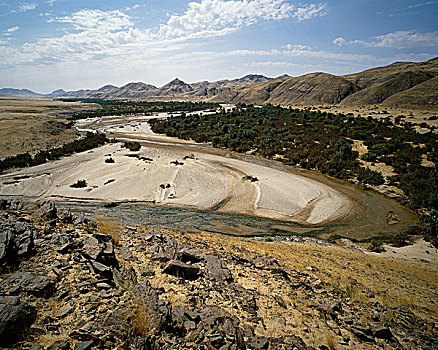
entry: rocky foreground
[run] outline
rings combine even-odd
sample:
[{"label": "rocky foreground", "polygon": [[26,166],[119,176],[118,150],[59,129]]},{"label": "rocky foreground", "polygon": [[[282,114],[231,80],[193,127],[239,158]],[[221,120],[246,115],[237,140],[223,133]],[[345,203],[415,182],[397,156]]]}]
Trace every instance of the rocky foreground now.
[{"label": "rocky foreground", "polygon": [[57,209],[52,201],[37,206],[2,200],[0,204],[0,295],[0,346],[24,349],[249,349],[420,349],[438,349],[437,275],[436,266],[368,257],[352,248],[340,248],[313,239],[293,238],[268,240],[246,239],[195,233],[182,233],[145,227],[120,227],[103,218],[98,218],[97,223],[81,216]]}]

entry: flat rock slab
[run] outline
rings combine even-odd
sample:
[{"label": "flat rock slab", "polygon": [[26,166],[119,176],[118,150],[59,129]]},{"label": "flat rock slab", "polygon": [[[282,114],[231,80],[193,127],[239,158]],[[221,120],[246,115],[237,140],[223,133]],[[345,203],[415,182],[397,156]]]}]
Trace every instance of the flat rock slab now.
[{"label": "flat rock slab", "polygon": [[216,257],[211,255],[207,255],[206,257],[205,255],[205,261],[207,262],[206,267],[208,276],[218,281],[232,281],[232,275],[230,271],[222,261]]},{"label": "flat rock slab", "polygon": [[164,272],[168,274],[186,279],[192,280],[198,278],[200,269],[199,266],[187,264],[178,260],[171,260],[165,265],[164,270]]},{"label": "flat rock slab", "polygon": [[6,347],[18,341],[24,330],[29,328],[35,320],[37,313],[35,307],[27,303],[23,298],[16,296],[0,296],[0,347]]},{"label": "flat rock slab", "polygon": [[48,297],[53,294],[55,287],[56,280],[54,277],[50,277],[43,275],[37,274],[30,272],[18,272],[9,276],[4,280],[0,284],[0,291],[3,291],[11,293],[16,293],[22,291],[37,296],[43,296]]}]

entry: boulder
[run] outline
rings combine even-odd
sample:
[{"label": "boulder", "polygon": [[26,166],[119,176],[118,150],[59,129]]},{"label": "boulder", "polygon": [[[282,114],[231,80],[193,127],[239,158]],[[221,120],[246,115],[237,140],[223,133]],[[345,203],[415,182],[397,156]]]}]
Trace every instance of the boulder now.
[{"label": "boulder", "polygon": [[28,228],[25,232],[17,237],[17,242],[16,244],[18,248],[18,256],[21,257],[26,257],[30,255],[31,254],[34,247],[34,237],[32,231]]},{"label": "boulder", "polygon": [[15,234],[11,230],[7,230],[0,233],[0,269],[6,266],[11,266],[15,264],[16,260],[17,252],[15,238],[16,240]]},{"label": "boulder", "polygon": [[205,258],[206,264],[207,276],[217,281],[223,282],[224,281],[230,282],[233,279],[230,271],[223,262],[216,257],[211,255],[206,255]]},{"label": "boulder", "polygon": [[70,344],[68,340],[58,340],[54,342],[46,349],[49,350],[69,350],[70,348]]},{"label": "boulder", "polygon": [[200,270],[199,266],[187,264],[178,260],[170,260],[165,266],[163,271],[168,274],[190,280],[198,279]]},{"label": "boulder", "polygon": [[39,297],[41,296],[48,297],[52,295],[55,289],[56,278],[52,277],[49,277],[45,275],[38,274],[30,272],[18,272],[9,276],[4,280],[0,284],[0,291],[14,292],[18,292],[23,291],[28,293]]},{"label": "boulder", "polygon": [[375,337],[381,339],[390,339],[394,336],[393,335],[391,331],[388,327],[382,326],[378,326],[371,329],[371,330],[374,336]]},{"label": "boulder", "polygon": [[82,341],[84,342],[79,342],[75,344],[74,350],[88,350],[92,349],[93,342],[91,341]]},{"label": "boulder", "polygon": [[178,251],[177,256],[178,260],[179,260],[186,263],[197,263],[203,260],[204,260],[204,258],[203,254],[199,251],[195,249],[187,247],[183,247],[182,249]]},{"label": "boulder", "polygon": [[101,275],[105,277],[112,278],[113,276],[112,270],[111,267],[105,265],[96,261],[93,261],[91,262],[94,272]]},{"label": "boulder", "polygon": [[29,328],[35,320],[37,315],[35,307],[27,303],[23,298],[16,296],[0,296],[0,346],[3,347],[10,346],[19,340],[25,329]]},{"label": "boulder", "polygon": [[57,209],[55,203],[52,201],[45,201],[40,204],[40,206],[38,212],[41,217],[45,220],[53,220],[57,218]]}]

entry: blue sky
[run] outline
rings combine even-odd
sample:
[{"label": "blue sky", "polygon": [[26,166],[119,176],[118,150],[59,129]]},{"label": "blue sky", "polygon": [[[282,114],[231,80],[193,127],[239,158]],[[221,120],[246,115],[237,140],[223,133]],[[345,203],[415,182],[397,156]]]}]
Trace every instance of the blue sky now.
[{"label": "blue sky", "polygon": [[378,0],[333,0],[321,1],[267,0],[97,0],[34,0],[0,0],[0,87],[29,88],[38,92],[48,92],[60,88],[71,90],[86,88],[95,89],[107,84],[120,86],[133,81],[141,81],[160,86],[177,77],[189,83],[204,80],[232,79],[251,73],[278,76],[284,74],[295,76],[311,72],[321,71],[339,75],[351,73],[397,61],[422,61],[438,56],[438,1]]}]

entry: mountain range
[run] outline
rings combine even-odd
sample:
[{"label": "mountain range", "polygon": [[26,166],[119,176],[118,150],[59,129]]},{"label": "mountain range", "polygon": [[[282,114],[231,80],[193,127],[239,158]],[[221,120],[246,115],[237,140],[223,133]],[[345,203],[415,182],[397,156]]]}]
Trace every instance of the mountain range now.
[{"label": "mountain range", "polygon": [[89,90],[65,91],[60,89],[46,95],[36,93],[26,89],[14,89],[8,88],[0,89],[0,95],[37,98],[85,98],[139,100],[182,100],[239,103],[254,103],[259,104],[268,103],[286,105],[316,105],[325,104],[360,105],[381,104],[387,106],[438,106],[438,57],[427,61],[418,63],[408,62],[397,62],[387,66],[374,68],[353,74],[339,76],[318,72],[296,77],[285,75],[275,78],[269,78],[262,75],[251,74],[238,79],[212,82],[204,81],[189,84],[176,78],[162,87],[158,87],[140,82],[127,84],[121,87],[106,85],[96,90]]}]

